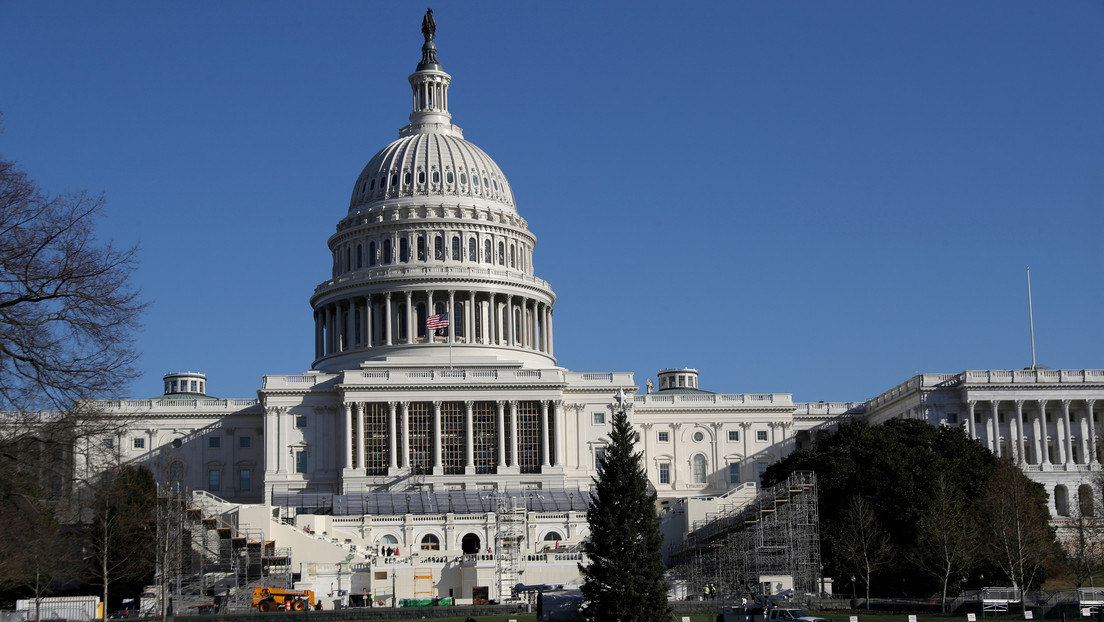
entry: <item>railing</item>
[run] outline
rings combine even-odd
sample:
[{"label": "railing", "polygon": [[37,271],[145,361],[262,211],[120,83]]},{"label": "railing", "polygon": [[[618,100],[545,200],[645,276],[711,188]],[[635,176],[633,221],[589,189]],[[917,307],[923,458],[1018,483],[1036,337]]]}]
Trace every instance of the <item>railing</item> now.
[{"label": "railing", "polygon": [[493,380],[497,382],[531,382],[535,380],[556,383],[565,383],[563,371],[557,370],[458,370],[454,369],[400,370],[383,371],[371,370],[348,372],[345,378],[354,381],[377,382],[382,381],[391,384],[405,382],[423,384],[428,381],[453,382],[460,380]]},{"label": "railing", "polygon": [[421,265],[399,266],[391,266],[361,269],[324,282],[316,287],[315,294],[340,285],[345,285],[357,283],[366,283],[387,279],[416,278],[420,280],[427,277],[452,278],[456,277],[493,279],[507,281],[514,283],[520,282],[547,290],[551,289],[548,283],[544,280],[520,271],[515,270],[467,266],[425,266]]},{"label": "railing", "polygon": [[710,404],[714,405],[741,404],[750,404],[754,405],[765,404],[784,406],[792,406],[792,395],[787,393],[783,394],[671,394],[656,393],[644,395],[638,395],[634,397],[634,404],[645,406],[671,404]]}]

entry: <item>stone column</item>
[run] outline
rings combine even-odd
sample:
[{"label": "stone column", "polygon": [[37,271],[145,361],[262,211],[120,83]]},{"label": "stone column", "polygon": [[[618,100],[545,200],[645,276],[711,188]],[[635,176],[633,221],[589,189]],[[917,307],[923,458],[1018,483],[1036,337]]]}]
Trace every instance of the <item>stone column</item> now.
[{"label": "stone column", "polygon": [[548,413],[548,400],[541,400],[541,431],[542,453],[542,467],[550,467],[549,450],[549,436]]},{"label": "stone column", "polygon": [[349,469],[353,468],[353,431],[352,404],[346,403],[344,406],[345,451],[344,468]]},{"label": "stone column", "polygon": [[564,453],[566,452],[564,428],[566,419],[564,415],[563,404],[563,400],[556,400],[552,402],[552,411],[554,438],[554,458],[555,456],[554,466],[564,468]]},{"label": "stone column", "polygon": [[979,438],[976,432],[975,413],[976,400],[968,400],[966,404],[967,408],[967,412],[966,419],[967,427],[966,431],[970,439],[975,439]]},{"label": "stone column", "polygon": [[548,347],[547,352],[550,356],[554,356],[553,339],[553,308],[550,306],[548,310],[548,323],[547,327],[548,335]]},{"label": "stone column", "polygon": [[365,447],[365,403],[357,403],[353,405],[356,416],[357,436],[357,447],[356,449],[358,469],[362,471],[366,474]]},{"label": "stone column", "polygon": [[464,401],[465,409],[465,450],[466,457],[465,474],[475,474],[474,457],[474,441],[473,418],[473,408],[474,402],[470,400]]},{"label": "stone column", "polygon": [[519,461],[518,450],[519,446],[518,439],[518,419],[517,406],[518,402],[512,399],[509,403],[510,418],[511,440],[511,466],[515,467],[519,467]]},{"label": "stone column", "polygon": [[385,345],[389,346],[393,345],[393,332],[392,328],[393,322],[393,315],[391,301],[391,293],[388,291],[385,295],[385,321],[383,322],[383,326],[385,341]]},{"label": "stone column", "polygon": [[454,290],[448,290],[448,307],[449,321],[447,339],[449,344],[455,343],[455,329],[456,323],[460,321],[460,318],[454,313],[455,309],[455,294]]},{"label": "stone column", "polygon": [[1023,422],[1023,400],[1015,400],[1014,403],[1016,424],[1017,428],[1017,436],[1014,437],[1015,443],[1014,458],[1017,464],[1022,466],[1029,461],[1026,459],[1024,446],[1027,436]]},{"label": "stone column", "polygon": [[405,292],[406,302],[406,314],[405,320],[407,338],[405,343],[410,344],[415,342],[416,329],[412,318],[414,317],[412,299],[412,291]]},{"label": "stone column", "polygon": [[[433,301],[433,294],[432,289],[426,292],[427,297],[426,308],[426,320],[428,323],[428,317],[435,314],[435,311]],[[430,331],[427,324],[425,328],[426,336],[426,343],[435,343],[435,331]],[[448,250],[446,244],[446,261],[448,256]]]},{"label": "stone column", "polygon": [[986,427],[989,437],[988,444],[990,451],[999,456],[1001,455],[1001,449],[999,441],[999,400],[990,400],[990,420]]},{"label": "stone column", "polygon": [[1074,464],[1073,447],[1072,436],[1073,438],[1070,415],[1070,404],[1071,400],[1067,399],[1061,400],[1063,416],[1063,425],[1065,429],[1065,435],[1063,440],[1064,452],[1064,458],[1063,462],[1068,466]]},{"label": "stone column", "polygon": [[371,348],[374,344],[372,340],[372,320],[373,316],[371,296],[365,296],[364,301],[364,314],[362,318],[362,346]]},{"label": "stone column", "polygon": [[397,431],[396,406],[396,402],[388,402],[389,412],[389,450],[390,454],[389,467],[389,471],[394,472],[398,468],[397,455]]},{"label": "stone column", "polygon": [[514,346],[513,306],[513,295],[506,295],[506,304],[504,316],[504,331],[503,333],[505,340],[507,346]]},{"label": "stone column", "polygon": [[409,412],[409,402],[404,401],[400,403],[402,423],[402,467],[408,470],[411,470],[410,449]]},{"label": "stone column", "polygon": [[1089,427],[1090,438],[1089,459],[1089,464],[1099,464],[1097,457],[1097,430],[1094,418],[1094,399],[1088,399],[1086,402],[1086,415]]},{"label": "stone column", "polygon": [[498,470],[500,471],[506,466],[505,451],[505,444],[506,432],[504,414],[504,402],[500,400],[496,402],[497,429],[498,453]]},{"label": "stone column", "polygon": [[476,329],[475,316],[476,310],[475,292],[473,290],[469,292],[469,298],[467,306],[465,310],[465,342],[469,344],[476,344]]},{"label": "stone column", "polygon": [[438,400],[433,402],[433,461],[432,474],[439,475],[443,473],[441,444],[442,440],[441,429],[441,401]]},{"label": "stone column", "polygon": [[1047,440],[1049,435],[1046,420],[1045,411],[1047,400],[1038,400],[1038,424],[1041,430],[1041,434],[1037,437],[1037,446],[1041,441],[1041,465],[1050,465],[1049,452],[1049,444]]},{"label": "stone column", "polygon": [[317,309],[314,314],[315,324],[315,358],[318,359],[324,357],[324,345],[323,341],[324,333],[324,325],[323,323],[324,313]]}]

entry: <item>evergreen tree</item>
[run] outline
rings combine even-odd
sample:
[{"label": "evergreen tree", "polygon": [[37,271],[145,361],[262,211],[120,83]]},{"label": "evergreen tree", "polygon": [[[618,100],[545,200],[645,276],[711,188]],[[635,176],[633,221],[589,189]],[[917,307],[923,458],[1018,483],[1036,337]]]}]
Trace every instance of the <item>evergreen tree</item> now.
[{"label": "evergreen tree", "polygon": [[587,514],[590,532],[582,547],[589,563],[579,566],[584,579],[582,590],[586,604],[584,614],[586,619],[619,622],[669,622],[671,614],[667,599],[668,585],[665,578],[661,552],[662,536],[659,532],[655,492],[651,488],[641,461],[642,454],[634,452],[636,434],[622,405],[614,414],[609,445],[600,461],[592,499]]}]

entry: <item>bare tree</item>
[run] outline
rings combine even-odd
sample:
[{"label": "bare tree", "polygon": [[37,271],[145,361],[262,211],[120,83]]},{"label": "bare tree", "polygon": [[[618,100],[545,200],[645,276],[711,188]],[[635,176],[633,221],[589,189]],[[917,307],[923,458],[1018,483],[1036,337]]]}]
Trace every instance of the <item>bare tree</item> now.
[{"label": "bare tree", "polygon": [[952,578],[965,574],[972,562],[977,549],[977,527],[976,519],[968,505],[964,493],[956,487],[945,473],[938,477],[934,483],[928,511],[923,514],[917,526],[917,545],[911,549],[914,565],[941,581],[942,609],[946,613],[948,593]]},{"label": "bare tree", "polygon": [[889,534],[871,505],[861,496],[856,494],[850,498],[845,514],[846,520],[837,551],[840,561],[853,572],[862,577],[866,590],[866,607],[870,608],[871,579],[874,573],[890,562],[893,554],[893,549]]},{"label": "bare tree", "polygon": [[100,476],[94,489],[94,498],[90,506],[90,523],[87,531],[89,548],[95,581],[103,588],[103,604],[109,604],[110,587],[117,582],[151,579],[155,568],[153,552],[156,545],[156,519],[157,489],[152,472],[146,467],[125,465],[106,472]]},{"label": "bare tree", "polygon": [[1060,554],[1053,529],[1049,523],[1049,512],[1046,505],[1046,493],[1042,486],[1029,480],[1017,467],[1003,460],[993,474],[983,504],[983,521],[987,532],[982,539],[986,545],[985,552],[990,561],[1001,568],[1014,587],[1026,591],[1045,577],[1047,564],[1055,561]]},{"label": "bare tree", "polygon": [[52,196],[45,193],[13,162],[0,159],[0,411],[23,411],[52,408],[65,410],[77,401],[103,395],[133,377],[136,356],[132,338],[143,306],[129,280],[136,263],[136,247],[120,248],[96,238],[95,225],[101,214],[104,198],[83,191]]}]

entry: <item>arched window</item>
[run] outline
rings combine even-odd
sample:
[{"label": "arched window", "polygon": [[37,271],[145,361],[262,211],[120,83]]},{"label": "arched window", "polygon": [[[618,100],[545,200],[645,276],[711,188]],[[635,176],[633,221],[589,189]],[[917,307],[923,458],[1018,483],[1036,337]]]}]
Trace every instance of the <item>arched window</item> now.
[{"label": "arched window", "polygon": [[437,185],[440,181],[440,175],[438,171],[433,171],[432,176],[432,182]]},{"label": "arched window", "polygon": [[369,266],[375,266],[376,264],[377,250],[376,243],[377,242],[373,241],[369,243],[368,252],[368,260]]},{"label": "arched window", "polygon": [[425,183],[425,175],[424,171],[419,171],[418,176],[418,184],[421,184],[420,185]]},{"label": "arched window", "polygon": [[409,171],[406,171],[404,175],[404,184],[408,186],[411,182],[411,175]]},{"label": "arched window", "polygon": [[415,308],[416,310],[416,336],[420,338],[426,336],[426,320],[427,316],[426,311],[426,303],[418,303]]},{"label": "arched window", "polygon": [[409,262],[409,241],[406,237],[402,237],[399,241],[399,261],[403,263]]},{"label": "arched window", "polygon": [[398,546],[398,541],[396,537],[392,535],[385,535],[380,539],[379,544],[383,546]]},{"label": "arched window", "polygon": [[701,454],[696,454],[692,460],[692,482],[700,484],[705,484],[706,482],[707,464],[705,456]]},{"label": "arched window", "polygon": [[426,261],[427,257],[426,242],[424,235],[420,235],[417,239],[417,261]]},{"label": "arched window", "polygon": [[442,236],[439,235],[435,237],[434,243],[435,255],[435,260],[440,261],[444,261],[444,244]]},{"label": "arched window", "polygon": [[461,548],[463,553],[469,555],[478,554],[481,550],[481,541],[478,535],[471,533],[469,533],[464,535],[461,541]]},{"label": "arched window", "polygon": [[460,239],[457,235],[452,238],[451,249],[452,261],[461,261],[461,244]]},{"label": "arched window", "polygon": [[510,267],[512,268],[516,266],[516,251],[515,247],[512,243],[510,246]]},{"label": "arched window", "polygon": [[352,271],[352,255],[351,248],[346,247],[345,252],[345,271]]},{"label": "arched window", "polygon": [[498,265],[505,265],[505,246],[503,242],[499,242],[498,247]]},{"label": "arched window", "polygon": [[463,304],[457,300],[454,305],[450,319],[450,323],[456,337],[460,337],[464,336],[464,328],[465,322],[461,319],[466,317],[463,311]]},{"label": "arched window", "polygon": [[1093,491],[1093,487],[1088,484],[1083,484],[1078,487],[1078,500],[1080,517],[1093,517],[1095,514],[1094,510]]},{"label": "arched window", "polygon": [[382,247],[382,255],[383,253],[382,262],[384,265],[388,265],[392,263],[392,241],[389,239],[384,239]]},{"label": "arched window", "polygon": [[477,242],[474,237],[469,239],[468,250],[468,261],[478,262],[477,247]]},{"label": "arched window", "polygon": [[543,540],[547,542],[556,541],[560,541],[563,539],[560,533],[555,531],[551,531],[544,536]]},{"label": "arched window", "polygon": [[1070,516],[1069,499],[1068,491],[1065,485],[1057,485],[1055,488],[1055,506],[1057,515],[1066,517]]},{"label": "arched window", "polygon": [[490,240],[485,240],[484,245],[484,261],[487,263],[492,263],[493,259],[492,246]]},{"label": "arched window", "polygon": [[356,265],[357,269],[363,268],[363,248],[361,244],[357,244],[356,251]]},{"label": "arched window", "polygon": [[420,543],[420,549],[424,551],[440,551],[440,542],[438,537],[433,534],[428,534],[423,537]]}]

